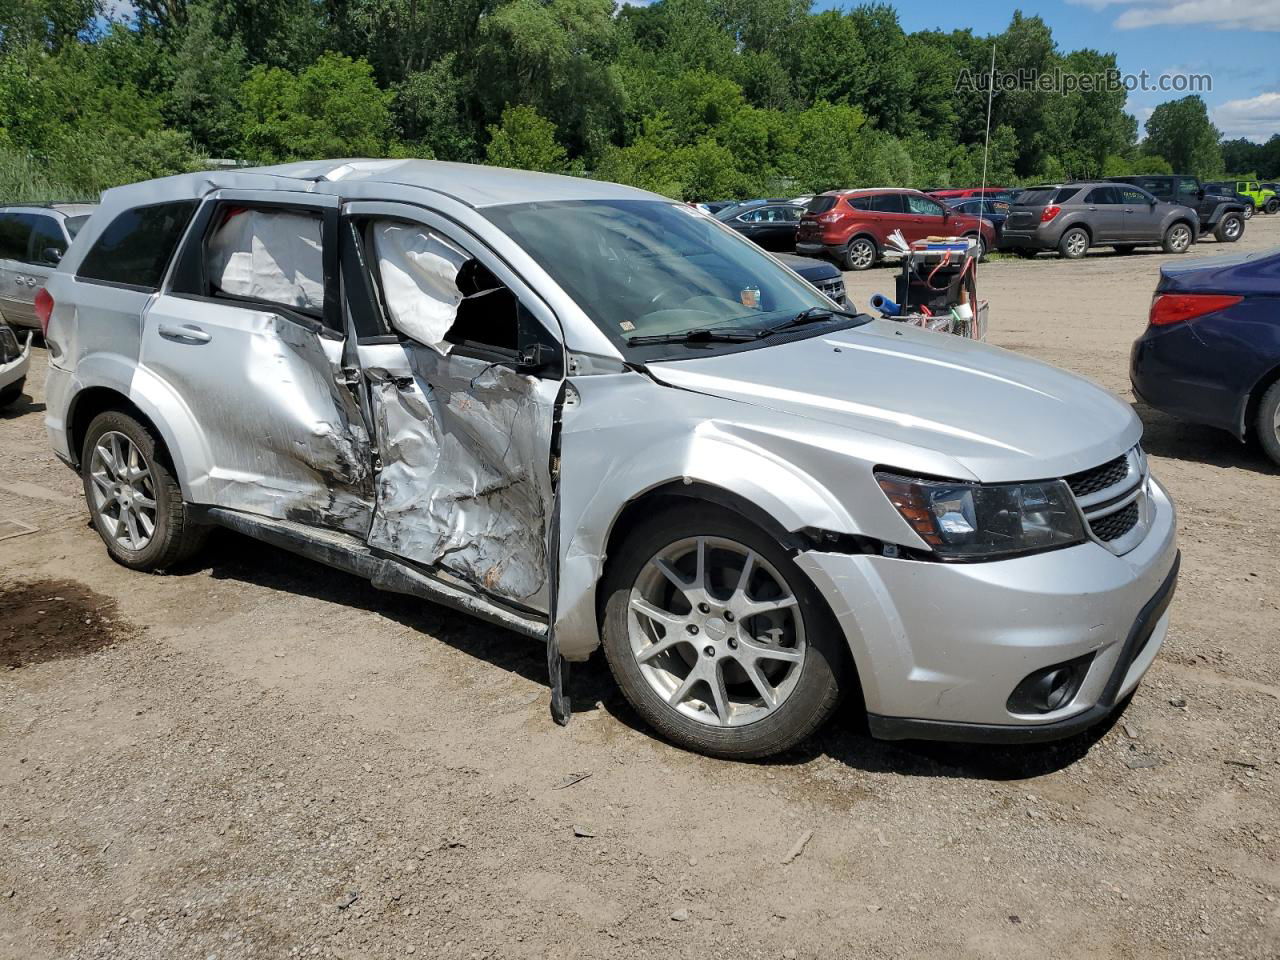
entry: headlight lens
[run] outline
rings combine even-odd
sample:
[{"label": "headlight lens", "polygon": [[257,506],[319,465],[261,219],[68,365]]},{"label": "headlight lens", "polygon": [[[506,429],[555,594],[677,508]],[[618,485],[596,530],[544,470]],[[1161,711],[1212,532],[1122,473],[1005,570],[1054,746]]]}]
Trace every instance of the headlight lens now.
[{"label": "headlight lens", "polygon": [[1083,523],[1066,484],[1060,480],[1004,485],[986,485],[926,480],[879,472],[875,477],[888,498],[905,520],[935,552],[946,559],[994,559],[1085,542]]}]

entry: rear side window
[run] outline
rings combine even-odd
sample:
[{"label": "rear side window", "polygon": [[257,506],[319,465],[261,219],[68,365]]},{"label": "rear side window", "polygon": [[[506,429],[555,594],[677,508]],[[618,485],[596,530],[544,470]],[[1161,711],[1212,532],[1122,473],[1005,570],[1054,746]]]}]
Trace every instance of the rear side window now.
[{"label": "rear side window", "polygon": [[876,212],[891,213],[904,213],[906,210],[903,195],[894,193],[872,195],[870,208]]},{"label": "rear side window", "polygon": [[48,265],[56,265],[66,250],[67,242],[56,220],[49,216],[38,215],[33,217],[29,260],[33,263]]},{"label": "rear side window", "polygon": [[836,204],[838,198],[833,196],[817,196],[810,200],[806,205],[806,209],[809,213],[816,214],[824,213],[832,209]]},{"label": "rear side window", "polygon": [[872,209],[871,201],[872,197],[863,195],[865,196],[852,197],[847,199],[848,206],[854,209],[867,211]]},{"label": "rear side window", "polygon": [[155,290],[159,288],[165,270],[199,202],[193,199],[134,208],[118,215],[90,249],[77,273],[77,278],[120,285],[141,290]]},{"label": "rear side window", "polygon": [[0,213],[0,259],[26,261],[33,218],[28,214],[7,213]]}]

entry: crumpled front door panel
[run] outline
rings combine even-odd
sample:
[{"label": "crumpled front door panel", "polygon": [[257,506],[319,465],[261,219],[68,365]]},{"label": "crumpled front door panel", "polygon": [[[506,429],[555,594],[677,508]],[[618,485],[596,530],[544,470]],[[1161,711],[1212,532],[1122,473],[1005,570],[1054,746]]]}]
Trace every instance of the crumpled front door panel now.
[{"label": "crumpled front door panel", "polygon": [[377,446],[382,463],[376,482],[376,502],[369,544],[425,566],[438,567],[492,595],[544,612],[548,609],[547,524],[552,504],[549,462],[553,405],[558,383],[541,381],[487,361],[454,355],[444,356],[420,345],[361,345],[361,362],[370,387]]}]

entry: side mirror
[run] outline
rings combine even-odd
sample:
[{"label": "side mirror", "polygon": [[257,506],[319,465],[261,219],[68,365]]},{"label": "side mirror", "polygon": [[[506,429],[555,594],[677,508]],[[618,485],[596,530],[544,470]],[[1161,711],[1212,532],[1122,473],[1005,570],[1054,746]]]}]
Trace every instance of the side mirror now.
[{"label": "side mirror", "polygon": [[43,262],[57,264],[61,261],[63,254],[61,250],[55,247],[47,247],[41,253],[41,258]]},{"label": "side mirror", "polygon": [[528,373],[537,373],[547,368],[554,359],[555,351],[547,345],[542,343],[536,343],[527,347],[519,353],[516,362],[517,370]]}]

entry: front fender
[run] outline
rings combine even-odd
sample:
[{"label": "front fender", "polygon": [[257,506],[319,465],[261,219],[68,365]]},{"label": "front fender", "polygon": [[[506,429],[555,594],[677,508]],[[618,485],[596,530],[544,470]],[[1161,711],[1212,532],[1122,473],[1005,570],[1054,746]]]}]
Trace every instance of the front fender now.
[{"label": "front fender", "polygon": [[597,585],[604,570],[610,533],[625,508],[648,492],[675,483],[707,485],[748,501],[789,532],[809,527],[855,533],[854,522],[838,498],[805,472],[736,430],[725,414],[735,406],[731,401],[661,386],[637,372],[574,379],[575,400],[564,409],[561,449],[561,542],[556,634],[561,654],[568,660],[585,660],[598,644]]}]

